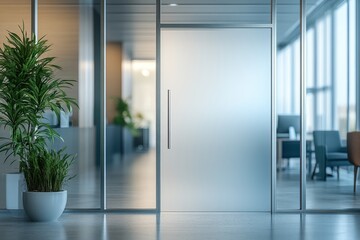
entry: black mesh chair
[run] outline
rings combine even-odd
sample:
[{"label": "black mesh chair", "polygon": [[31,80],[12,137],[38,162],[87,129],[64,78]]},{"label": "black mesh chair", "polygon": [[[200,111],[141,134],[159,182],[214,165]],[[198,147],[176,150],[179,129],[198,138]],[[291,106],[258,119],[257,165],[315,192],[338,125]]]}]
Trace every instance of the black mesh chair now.
[{"label": "black mesh chair", "polygon": [[341,141],[339,131],[314,131],[313,133],[315,150],[316,164],[313,171],[312,178],[313,179],[315,175],[316,168],[318,167],[319,170],[317,176],[322,180],[326,180],[327,175],[326,174],[326,167],[337,168],[337,175],[339,180],[339,170],[341,166],[349,166],[351,165],[348,159],[347,151],[346,147],[341,145]]}]

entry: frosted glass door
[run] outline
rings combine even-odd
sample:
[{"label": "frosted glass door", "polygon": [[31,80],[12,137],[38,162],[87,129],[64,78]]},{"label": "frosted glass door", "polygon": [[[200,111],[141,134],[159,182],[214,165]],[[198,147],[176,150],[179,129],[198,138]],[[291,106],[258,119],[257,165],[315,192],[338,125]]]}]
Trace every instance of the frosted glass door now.
[{"label": "frosted glass door", "polygon": [[245,29],[166,29],[161,31],[161,211],[270,211],[271,193],[271,29]]}]

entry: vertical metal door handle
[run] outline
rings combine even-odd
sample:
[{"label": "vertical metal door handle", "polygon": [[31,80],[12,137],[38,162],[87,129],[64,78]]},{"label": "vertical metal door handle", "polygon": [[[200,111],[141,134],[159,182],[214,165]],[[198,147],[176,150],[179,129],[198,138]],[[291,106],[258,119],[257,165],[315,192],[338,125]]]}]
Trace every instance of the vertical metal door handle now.
[{"label": "vertical metal door handle", "polygon": [[167,112],[168,112],[167,119],[167,123],[168,127],[167,132],[168,136],[166,137],[168,138],[167,141],[167,146],[168,144],[167,148],[170,149],[171,149],[171,91],[169,90],[168,89],[167,94],[168,107]]}]

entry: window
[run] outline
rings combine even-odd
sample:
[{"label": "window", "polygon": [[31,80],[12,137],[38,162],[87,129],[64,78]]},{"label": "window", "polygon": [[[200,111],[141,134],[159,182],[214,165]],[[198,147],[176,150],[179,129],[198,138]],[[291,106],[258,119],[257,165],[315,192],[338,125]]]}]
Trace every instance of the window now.
[{"label": "window", "polygon": [[[355,0],[349,0],[349,19],[348,16],[348,1],[334,8],[328,10],[317,17],[315,21],[308,24],[308,28],[306,36],[306,87],[307,91],[306,96],[306,128],[308,133],[312,133],[313,130],[326,130],[335,129],[340,131],[342,137],[345,138],[347,130],[355,130],[355,120],[356,116],[355,107],[356,103],[355,48]],[[278,55],[278,114],[299,114],[300,106],[300,43],[299,37],[284,45]]]},{"label": "window", "polygon": [[347,48],[348,43],[347,38],[347,3],[345,3],[335,10],[334,17],[334,28],[335,34],[334,41],[334,51],[335,67],[334,65],[335,73],[334,79],[335,107],[335,128],[339,130],[343,138],[346,136],[347,128],[347,85],[348,81],[347,70],[348,65]]}]

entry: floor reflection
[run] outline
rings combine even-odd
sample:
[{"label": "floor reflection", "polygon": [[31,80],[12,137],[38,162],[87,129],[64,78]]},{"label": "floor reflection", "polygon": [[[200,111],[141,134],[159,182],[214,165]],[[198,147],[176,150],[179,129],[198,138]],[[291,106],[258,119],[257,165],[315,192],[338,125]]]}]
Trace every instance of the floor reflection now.
[{"label": "floor reflection", "polygon": [[107,169],[107,203],[109,208],[156,208],[156,149],[151,149],[146,152],[135,152],[124,155],[122,159],[120,155],[109,163]]},{"label": "floor reflection", "polygon": [[[120,154],[115,154],[108,160],[107,169],[107,208],[151,209],[156,207],[156,151],[154,148],[144,152],[135,152],[121,156]],[[71,180],[67,187],[69,192],[67,208],[99,208],[100,204],[100,171],[98,167],[92,165],[88,165],[86,170],[82,169],[75,179]]]},{"label": "floor reflection", "polygon": [[[360,191],[354,195],[353,192],[353,179],[354,175],[352,167],[344,167],[340,169],[340,178],[337,179],[336,171],[334,171],[333,176],[327,178],[327,181],[316,180],[316,179],[313,180],[307,175],[306,188],[306,203],[307,209],[360,209]],[[277,188],[276,193],[278,209],[299,209],[300,187],[300,168],[298,159],[293,159],[288,167],[277,172]]]},{"label": "floor reflection", "polygon": [[338,239],[359,239],[360,235],[360,215],[352,214],[282,214],[256,213],[169,213],[155,214],[79,213],[64,213],[57,222],[43,223],[28,222],[26,218],[13,215],[9,212],[0,212],[0,231],[2,240],[41,239],[63,240],[68,239],[101,240],[113,239],[140,240],[144,239],[149,240],[184,240],[214,239],[231,240],[246,239],[259,240],[276,239],[280,240],[321,239],[333,240]]}]

